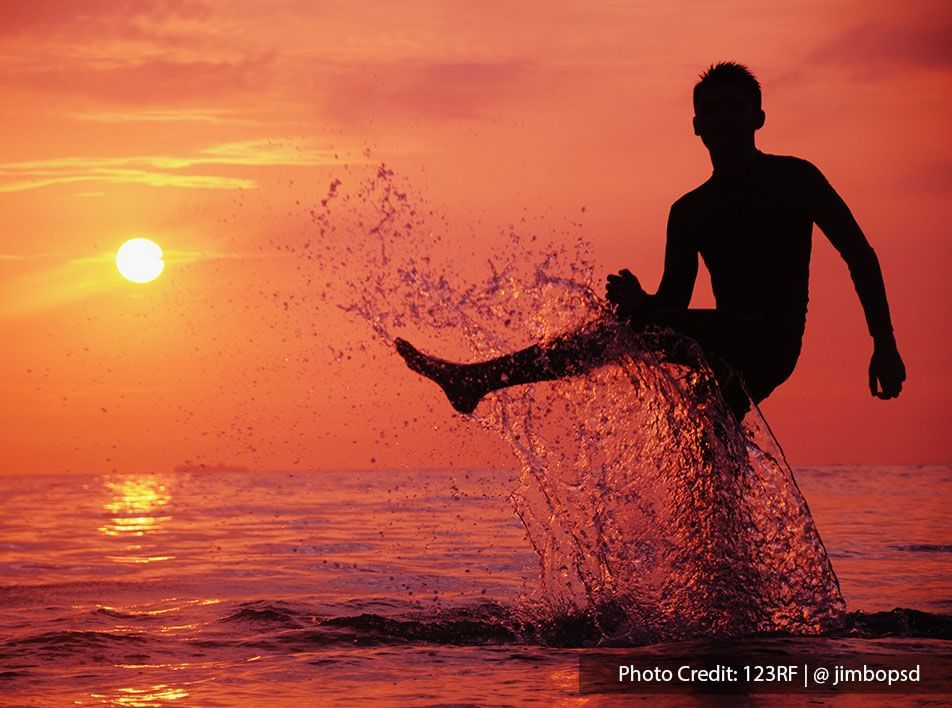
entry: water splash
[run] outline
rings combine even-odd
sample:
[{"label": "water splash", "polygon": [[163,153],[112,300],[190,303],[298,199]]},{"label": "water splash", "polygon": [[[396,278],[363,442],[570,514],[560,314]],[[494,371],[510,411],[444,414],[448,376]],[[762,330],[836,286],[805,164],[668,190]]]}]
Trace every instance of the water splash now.
[{"label": "water splash", "polygon": [[[567,614],[582,611],[593,612],[605,635],[624,636],[641,642],[704,637],[743,636],[761,632],[818,633],[836,626],[844,607],[838,584],[806,504],[777,443],[756,410],[739,426],[721,397],[716,382],[693,343],[667,331],[639,337],[621,327],[616,334],[627,352],[615,362],[585,376],[559,382],[543,393],[550,403],[512,406],[499,419],[500,429],[521,459],[524,471],[513,499],[543,565],[544,600],[555,611]],[[676,350],[694,352],[691,366],[666,364],[664,354]],[[562,409],[558,418],[548,412]]]},{"label": "water splash", "polygon": [[[731,414],[696,344],[667,330],[636,333],[618,325],[611,346],[619,354],[612,363],[581,376],[494,393],[476,410],[475,421],[505,437],[522,464],[520,483],[511,497],[541,563],[540,592],[525,601],[526,620],[584,615],[594,620],[603,639],[624,637],[638,642],[776,632],[817,635],[838,625],[845,607],[832,566],[782,450],[756,407],[740,425]],[[543,233],[527,222],[472,239],[494,239],[494,255],[480,275],[466,270],[456,257],[464,240],[431,211],[419,210],[392,171],[383,166],[359,188],[353,204],[369,213],[345,220],[360,225],[361,232],[347,236],[346,254],[358,266],[346,284],[351,296],[341,307],[364,320],[388,346],[398,334],[441,356],[466,360],[483,359],[545,340],[605,318],[604,306],[593,291],[594,268],[577,223]],[[332,207],[342,184],[334,181],[317,219],[327,248],[333,250],[336,219]]]}]

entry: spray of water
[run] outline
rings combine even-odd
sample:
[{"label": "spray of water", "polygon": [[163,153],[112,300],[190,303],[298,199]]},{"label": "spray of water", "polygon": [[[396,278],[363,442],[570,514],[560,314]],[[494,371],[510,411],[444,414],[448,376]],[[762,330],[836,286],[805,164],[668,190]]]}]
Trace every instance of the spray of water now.
[{"label": "spray of water", "polygon": [[[511,499],[541,563],[540,591],[523,602],[530,619],[585,615],[593,620],[603,637],[642,641],[738,636],[764,632],[819,634],[839,622],[845,608],[838,583],[808,508],[779,446],[756,407],[741,424],[733,418],[699,349],[690,341],[667,330],[638,333],[617,325],[612,336],[613,361],[584,375],[492,393],[478,408],[473,420],[505,437],[521,464],[521,477]],[[577,224],[543,231],[527,221],[490,235],[497,245],[480,278],[461,271],[453,257],[479,234],[462,234],[411,198],[390,169],[382,166],[362,183],[344,211],[334,211],[341,184],[335,180],[315,217],[326,253],[343,253],[350,274],[341,307],[366,322],[385,347],[400,335],[443,357],[463,350],[469,361],[499,355],[605,319],[607,313],[592,287],[596,276]]]}]

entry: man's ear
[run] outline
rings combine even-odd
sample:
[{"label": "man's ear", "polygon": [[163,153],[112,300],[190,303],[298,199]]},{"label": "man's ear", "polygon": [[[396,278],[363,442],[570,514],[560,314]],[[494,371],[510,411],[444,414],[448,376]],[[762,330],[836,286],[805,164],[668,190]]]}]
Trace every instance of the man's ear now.
[{"label": "man's ear", "polygon": [[698,119],[695,115],[692,119],[693,131],[696,136],[700,136],[700,133],[698,125]]},{"label": "man's ear", "polygon": [[755,121],[755,129],[759,129],[763,127],[765,122],[765,113],[761,108],[756,112]]}]

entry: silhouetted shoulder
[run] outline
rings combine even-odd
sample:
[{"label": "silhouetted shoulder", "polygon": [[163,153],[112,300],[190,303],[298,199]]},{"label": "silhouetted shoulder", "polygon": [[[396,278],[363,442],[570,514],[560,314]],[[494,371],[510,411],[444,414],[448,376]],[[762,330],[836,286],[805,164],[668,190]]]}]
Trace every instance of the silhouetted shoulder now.
[{"label": "silhouetted shoulder", "polygon": [[772,170],[785,172],[791,175],[795,175],[807,180],[820,180],[825,181],[823,174],[814,164],[805,159],[795,156],[763,154],[762,159],[767,167]]},{"label": "silhouetted shoulder", "polygon": [[678,198],[672,205],[669,212],[667,227],[667,245],[683,249],[697,250],[699,232],[703,231],[703,225],[708,218],[712,207],[716,202],[716,197],[707,190],[705,183]]},{"label": "silhouetted shoulder", "polygon": [[812,219],[819,223],[832,210],[836,209],[842,201],[821,170],[812,163],[804,159],[790,156],[765,155],[768,166],[769,178],[790,194],[791,199],[803,205]]},{"label": "silhouetted shoulder", "polygon": [[704,220],[711,207],[718,200],[714,190],[710,188],[711,178],[702,184],[678,198],[671,206],[668,219],[669,237],[672,231],[684,231],[691,230]]},{"label": "silhouetted shoulder", "polygon": [[689,212],[700,202],[706,201],[710,196],[712,179],[708,179],[707,181],[678,198],[672,205],[671,210],[672,214],[679,213]]}]

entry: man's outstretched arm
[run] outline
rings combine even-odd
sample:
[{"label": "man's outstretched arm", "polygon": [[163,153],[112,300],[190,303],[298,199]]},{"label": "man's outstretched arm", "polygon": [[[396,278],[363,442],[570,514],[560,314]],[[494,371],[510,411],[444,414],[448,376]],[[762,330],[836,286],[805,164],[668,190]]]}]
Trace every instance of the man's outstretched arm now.
[{"label": "man's outstretched arm", "polygon": [[882,399],[894,398],[899,395],[906,377],[905,367],[897,348],[891,320],[883,277],[877,256],[845,203],[819,171],[814,166],[814,220],[846,262],[865,314],[868,329],[875,345],[869,368],[869,386],[871,394]]},{"label": "man's outstretched arm", "polygon": [[629,317],[640,309],[686,309],[690,302],[698,271],[698,253],[684,220],[679,216],[677,203],[671,209],[668,220],[663,274],[657,293],[651,296],[643,290],[637,278],[627,268],[616,275],[609,275],[606,290],[606,298],[615,305],[618,316]]}]

